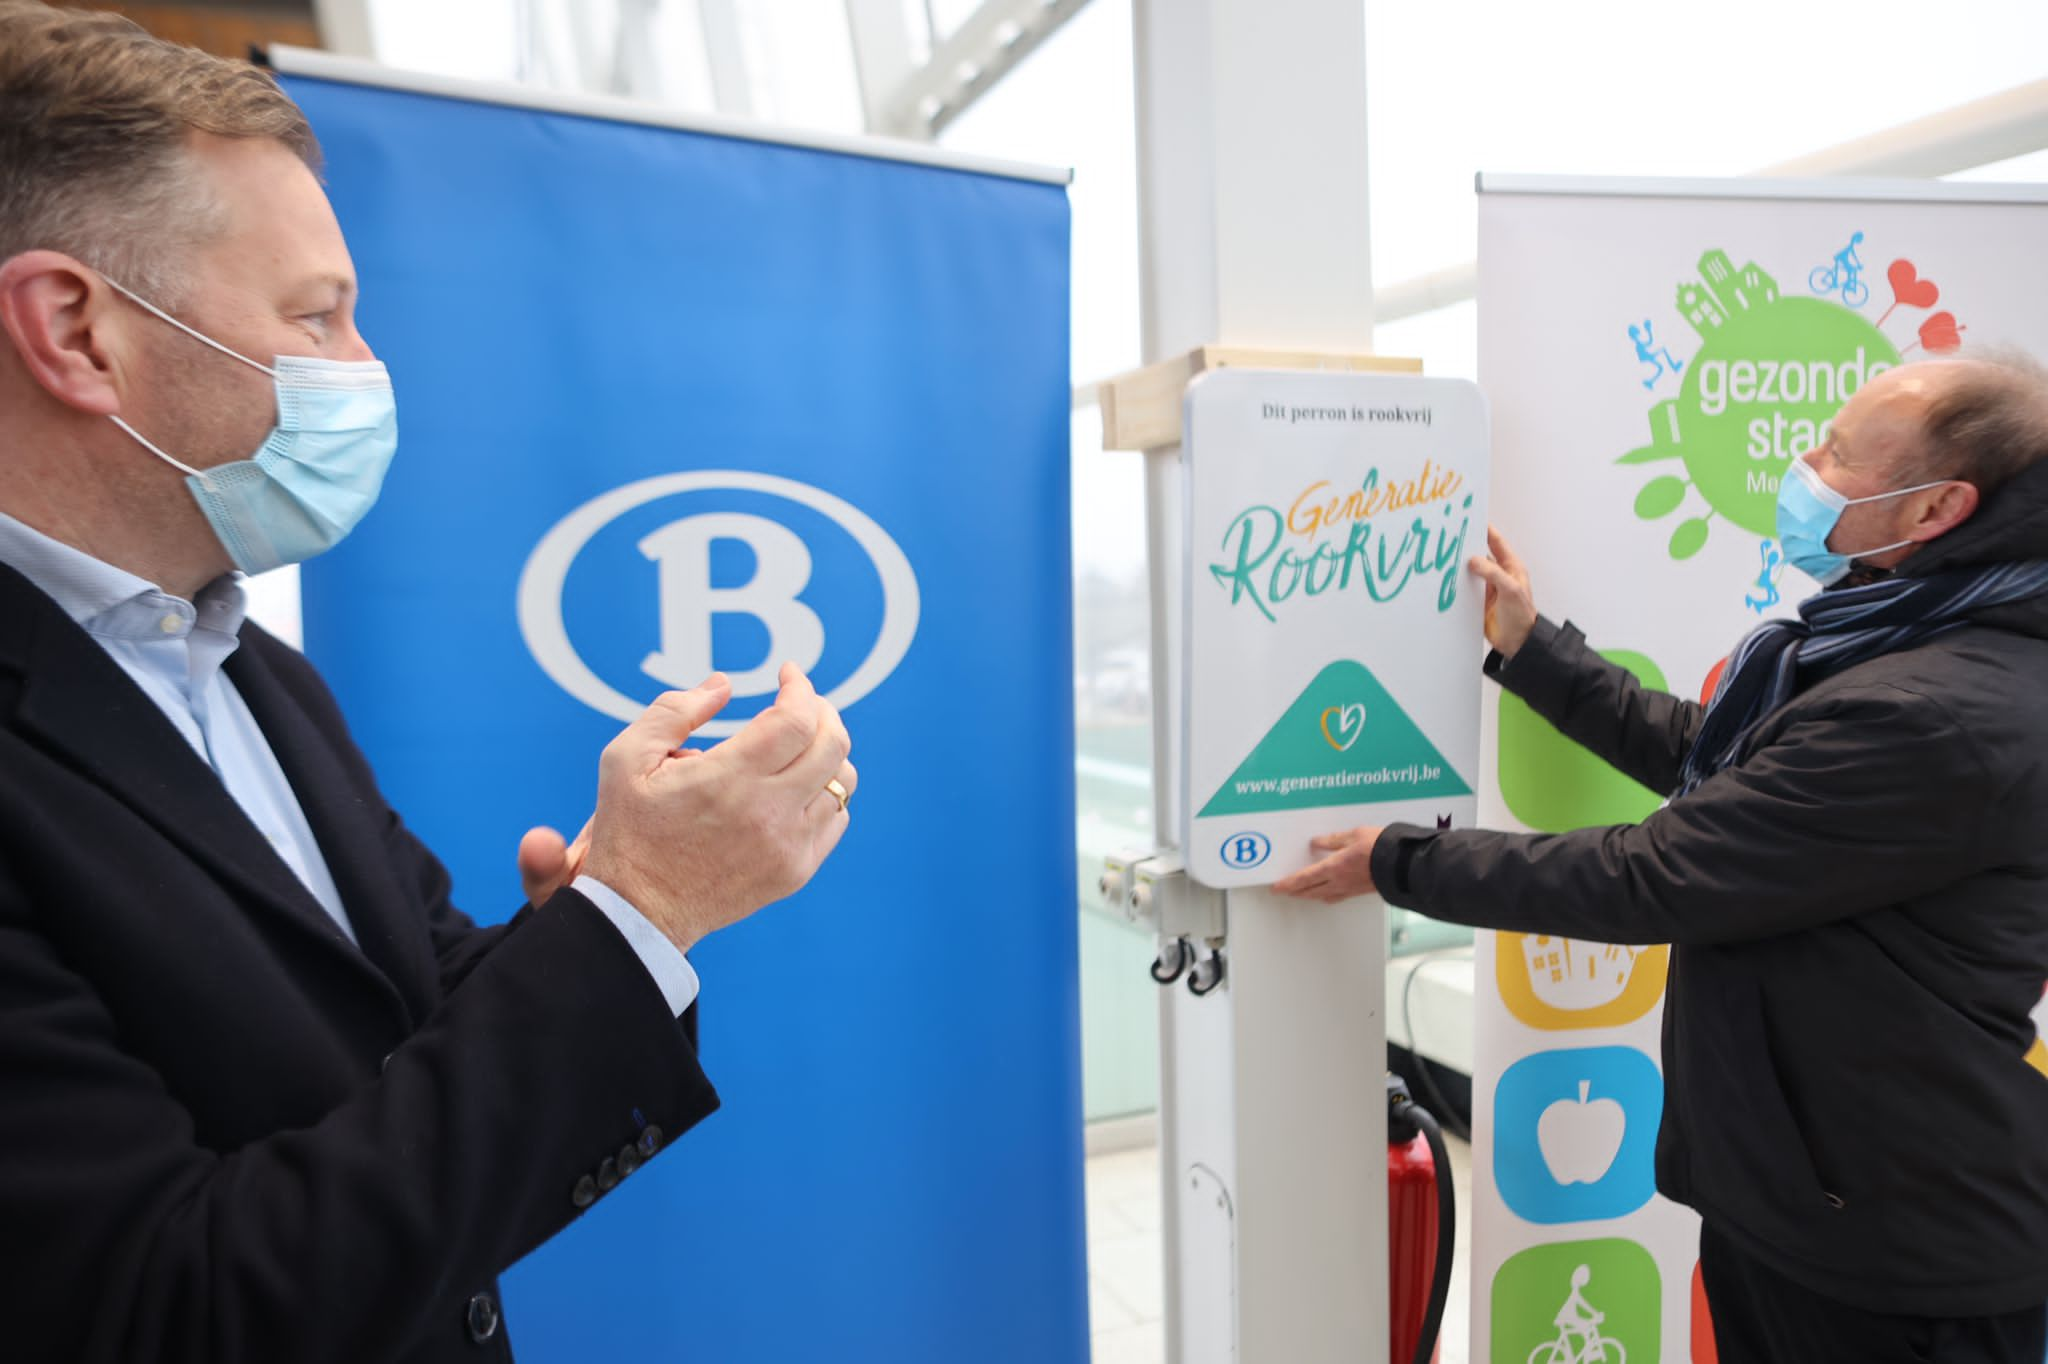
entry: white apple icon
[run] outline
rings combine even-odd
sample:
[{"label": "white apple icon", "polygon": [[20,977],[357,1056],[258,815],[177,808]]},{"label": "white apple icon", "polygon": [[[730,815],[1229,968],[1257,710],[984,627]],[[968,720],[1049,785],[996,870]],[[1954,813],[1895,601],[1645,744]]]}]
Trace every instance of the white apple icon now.
[{"label": "white apple icon", "polygon": [[1608,1098],[1589,1102],[1590,1080],[1581,1080],[1578,1085],[1578,1100],[1562,1099],[1549,1106],[1540,1117],[1537,1128],[1538,1147],[1553,1179],[1561,1185],[1597,1183],[1611,1168],[1624,1140],[1627,1116],[1621,1104]]}]

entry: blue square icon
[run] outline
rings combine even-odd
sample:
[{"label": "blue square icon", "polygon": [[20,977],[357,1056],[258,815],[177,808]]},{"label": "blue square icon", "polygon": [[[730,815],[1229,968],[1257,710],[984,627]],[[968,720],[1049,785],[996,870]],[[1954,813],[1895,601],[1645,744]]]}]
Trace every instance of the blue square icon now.
[{"label": "blue square icon", "polygon": [[1622,1217],[1642,1206],[1655,1194],[1653,1156],[1663,1097],[1662,1075],[1649,1057],[1631,1047],[1553,1050],[1528,1057],[1507,1069],[1495,1092],[1495,1183],[1509,1209],[1531,1223],[1552,1224]]}]

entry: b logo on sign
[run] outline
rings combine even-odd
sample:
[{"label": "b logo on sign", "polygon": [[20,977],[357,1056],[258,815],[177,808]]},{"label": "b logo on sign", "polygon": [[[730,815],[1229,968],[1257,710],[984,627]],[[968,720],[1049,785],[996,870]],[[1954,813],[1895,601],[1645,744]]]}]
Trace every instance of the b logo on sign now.
[{"label": "b logo on sign", "polygon": [[1264,835],[1254,832],[1248,832],[1233,835],[1224,842],[1221,852],[1222,860],[1230,867],[1241,870],[1255,868],[1267,860],[1271,851],[1271,841]]},{"label": "b logo on sign", "polygon": [[[796,529],[765,515],[717,510],[679,517],[640,537],[635,548],[656,567],[658,646],[640,661],[641,672],[667,687],[691,687],[719,667],[713,656],[713,621],[719,617],[747,616],[766,634],[766,647],[745,667],[727,667],[736,700],[774,692],[778,667],[786,659],[810,671],[827,651],[827,624],[801,596],[812,580],[813,551]],[[518,620],[529,651],[549,677],[579,701],[622,722],[638,718],[648,699],[629,696],[600,677],[573,644],[564,614],[564,590],[572,567],[594,537],[625,515],[656,501],[686,493],[731,492],[770,495],[822,515],[852,539],[879,577],[883,601],[879,631],[864,658],[845,679],[825,692],[842,711],[875,689],[900,663],[915,636],[920,610],[919,585],[906,555],[884,529],[852,504],[812,486],[785,478],[741,471],[696,471],[640,480],[603,494],[571,512],[544,535],[527,561],[518,586]],[[744,583],[714,585],[713,547],[734,543],[746,549],[754,566]],[[699,736],[719,739],[737,731],[744,719],[719,718],[698,729]]]}]

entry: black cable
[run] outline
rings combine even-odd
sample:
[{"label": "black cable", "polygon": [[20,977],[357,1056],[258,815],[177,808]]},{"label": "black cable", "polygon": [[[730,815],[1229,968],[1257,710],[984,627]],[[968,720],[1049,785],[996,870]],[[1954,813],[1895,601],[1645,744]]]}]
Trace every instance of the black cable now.
[{"label": "black cable", "polygon": [[[1456,1137],[1470,1144],[1471,1129],[1458,1118],[1456,1108],[1439,1089],[1431,1072],[1432,1063],[1417,1049],[1412,1018],[1412,992],[1414,983],[1421,970],[1433,960],[1447,959],[1447,952],[1422,953],[1405,978],[1402,996],[1402,1015],[1406,1045],[1415,1063],[1414,1067],[1430,1100],[1435,1106],[1434,1112]],[[1466,952],[1470,949],[1452,948],[1448,952]]]},{"label": "black cable", "polygon": [[[1180,979],[1194,962],[1196,952],[1184,937],[1172,940],[1171,946],[1162,949],[1150,969],[1151,979],[1163,986],[1169,986]],[[1168,966],[1167,952],[1172,952],[1172,963],[1166,974],[1162,974],[1162,968]]]},{"label": "black cable", "polygon": [[1431,1294],[1413,1364],[1429,1364],[1435,1349],[1445,1311],[1455,1252],[1455,1191],[1447,1149],[1439,1122],[1429,1110],[1419,1105],[1410,1104],[1405,1116],[1422,1131],[1428,1142],[1434,1162],[1438,1197],[1439,1237]]}]

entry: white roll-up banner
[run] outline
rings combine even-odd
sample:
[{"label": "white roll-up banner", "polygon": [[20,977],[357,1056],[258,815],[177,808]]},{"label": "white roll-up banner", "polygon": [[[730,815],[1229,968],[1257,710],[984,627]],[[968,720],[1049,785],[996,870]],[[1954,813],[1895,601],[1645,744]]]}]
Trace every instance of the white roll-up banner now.
[{"label": "white roll-up banner", "polygon": [[[2048,186],[1906,182],[1580,180],[1486,177],[1479,182],[1479,379],[1492,407],[1495,455],[1491,516],[1528,564],[1541,610],[1579,625],[1594,647],[1653,686],[1697,698],[1715,665],[1763,618],[1787,615],[1816,585],[1786,566],[1773,523],[1778,482],[1792,458],[1814,444],[1841,403],[1882,370],[1983,340],[2048,355],[2048,275],[2039,266],[2048,231]],[[1652,1155],[1664,1091],[1658,1045],[1668,952],[1511,933],[1478,935],[1471,1359],[1501,1364],[1714,1359],[1697,1272],[1697,1218],[1655,1194]],[[1514,698],[1493,690],[1484,701],[1479,818],[1488,827],[1550,831],[1642,820],[1662,799],[1571,744]]]}]

